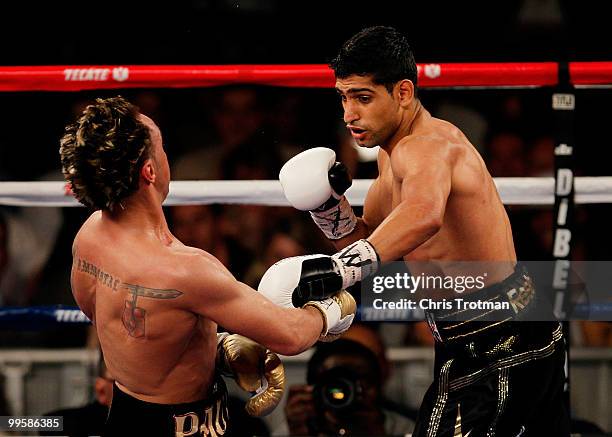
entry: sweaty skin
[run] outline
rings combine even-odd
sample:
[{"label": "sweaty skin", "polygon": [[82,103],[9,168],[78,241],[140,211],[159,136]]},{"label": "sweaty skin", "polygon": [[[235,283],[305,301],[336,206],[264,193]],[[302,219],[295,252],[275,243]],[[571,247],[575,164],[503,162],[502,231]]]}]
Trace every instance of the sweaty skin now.
[{"label": "sweaty skin", "polygon": [[122,390],[139,399],[150,402],[172,404],[196,401],[206,397],[214,377],[217,322],[229,331],[247,336],[275,352],[290,355],[303,351],[315,342],[322,331],[323,321],[316,308],[286,309],[275,305],[253,289],[238,281],[216,258],[204,251],[184,245],[170,233],[161,206],[168,192],[170,175],[159,129],[148,117],[141,115],[141,120],[149,127],[152,143],[152,155],[141,169],[139,189],[114,212],[105,211],[93,213],[78,232],[73,245],[72,290],[78,305],[95,325],[108,369]]},{"label": "sweaty skin", "polygon": [[363,218],[359,220],[355,231],[343,239],[333,241],[338,250],[361,238],[367,238],[377,250],[382,262],[404,259],[407,263],[418,261],[445,261],[445,274],[453,274],[452,261],[495,261],[496,267],[486,280],[487,285],[502,280],[512,272],[516,257],[509,220],[494,183],[479,153],[460,130],[451,123],[432,117],[415,96],[412,81],[403,80],[395,84],[391,93],[382,85],[373,84],[371,76],[353,75],[336,81],[336,88],[342,100],[344,119],[356,142],[363,147],[381,146],[377,159],[379,174],[370,188],[365,200]]}]

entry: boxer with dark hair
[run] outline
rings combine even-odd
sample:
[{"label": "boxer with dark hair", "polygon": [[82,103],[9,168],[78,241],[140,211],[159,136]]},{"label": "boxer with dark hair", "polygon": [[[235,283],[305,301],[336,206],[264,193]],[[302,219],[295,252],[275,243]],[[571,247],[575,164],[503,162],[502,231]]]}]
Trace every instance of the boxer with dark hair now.
[{"label": "boxer with dark hair", "polygon": [[[340,252],[330,256],[283,260],[266,272],[262,284],[266,285],[282,271],[294,269],[300,283],[293,294],[293,304],[308,300],[313,294],[322,296],[353,285],[385,263],[400,259],[407,263],[413,275],[417,276],[424,261],[449,262],[462,261],[495,263],[496,268],[488,275],[482,295],[502,297],[516,289],[531,298],[535,293],[530,276],[518,266],[510,223],[494,182],[477,150],[456,126],[430,115],[417,96],[417,68],[407,38],[390,26],[363,29],[347,41],[331,64],[336,76],[335,86],[343,108],[345,125],[359,147],[380,147],[377,158],[379,174],[369,189],[365,200],[363,217],[357,218],[343,193],[352,185],[345,168],[335,161],[335,154],[331,149],[318,148],[307,150],[288,161],[280,172],[280,180],[288,200],[297,209],[309,211],[315,222]],[[426,314],[436,341],[435,379],[422,404],[414,436],[570,435],[563,394],[564,370],[563,338],[558,322],[517,322],[512,318],[492,322],[478,321],[449,322],[439,320],[433,312]],[[461,274],[450,267],[445,276]]]},{"label": "boxer with dark hair", "polygon": [[[247,411],[253,415],[266,415],[279,403],[284,387],[283,367],[275,352],[292,355],[309,348],[321,336],[338,334],[350,327],[356,303],[348,293],[342,292],[318,302],[306,302],[303,309],[284,309],[272,304],[264,295],[277,295],[278,289],[262,289],[260,294],[238,280],[213,256],[202,250],[186,246],[170,233],[161,205],[169,192],[170,173],[159,127],[124,98],[96,99],[75,123],[68,126],[61,142],[60,154],[64,174],[78,200],[95,211],[82,226],[73,243],[72,292],[79,306],[95,325],[108,369],[115,379],[112,403],[104,434],[109,436],[128,435],[182,436],[228,435],[226,392],[220,374],[233,376],[244,390],[259,393],[247,402]],[[217,322],[235,335],[217,335]]]}]

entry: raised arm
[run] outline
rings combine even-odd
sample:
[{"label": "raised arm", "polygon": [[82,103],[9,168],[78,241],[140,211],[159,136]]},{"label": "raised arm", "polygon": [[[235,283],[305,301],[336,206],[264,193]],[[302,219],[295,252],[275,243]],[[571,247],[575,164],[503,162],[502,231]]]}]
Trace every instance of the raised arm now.
[{"label": "raised arm", "polygon": [[436,234],[442,225],[447,201],[451,188],[451,165],[450,148],[445,146],[434,140],[414,138],[408,142],[398,145],[392,153],[391,161],[394,177],[401,180],[401,201],[368,238],[369,242],[374,246],[382,262],[393,261],[409,253]]},{"label": "raised arm", "polygon": [[[400,202],[367,238],[360,238],[370,231],[366,221],[356,219],[344,197],[331,209],[319,208],[312,214],[315,221],[330,239],[338,240],[337,244],[338,252],[330,256],[320,255],[314,260],[303,262],[299,260],[290,261],[299,267],[297,286],[293,295],[303,299],[323,295],[328,296],[342,289],[346,289],[376,271],[380,264],[401,258],[436,234],[442,225],[447,199],[450,193],[451,181],[451,145],[441,144],[442,139],[427,137],[415,138],[396,145],[390,160],[394,180],[401,179]],[[333,200],[338,197],[337,192],[329,188],[331,183],[325,180],[329,175],[329,164],[336,156],[328,157],[314,149],[292,158],[284,167],[292,177],[285,180],[283,184],[286,196],[293,205],[306,210],[327,198],[330,192]],[[317,172],[323,175],[324,188],[316,197],[305,202],[303,180],[295,176],[295,162],[302,164],[312,156],[329,163]],[[393,201],[380,196],[378,180],[370,189],[366,203],[366,213],[375,223],[381,219],[380,208],[384,201]],[[329,221],[319,220],[315,213],[323,209]],[[342,223],[353,223],[349,228],[340,226],[338,218],[343,219]],[[341,227],[343,232],[328,232],[330,225],[334,230]],[[317,179],[311,177],[309,185],[315,186]],[[312,164],[304,167],[313,169]]]}]

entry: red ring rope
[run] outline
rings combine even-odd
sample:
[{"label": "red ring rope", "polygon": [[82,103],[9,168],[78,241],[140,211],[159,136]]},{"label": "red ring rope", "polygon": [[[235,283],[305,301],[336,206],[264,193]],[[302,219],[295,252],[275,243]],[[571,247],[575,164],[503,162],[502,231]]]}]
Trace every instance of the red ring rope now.
[{"label": "red ring rope", "polygon": [[[139,88],[184,88],[216,86],[239,83],[294,87],[332,87],[334,83],[333,74],[325,64],[305,65],[227,65],[217,66],[195,65],[86,66],[26,66],[0,67],[0,91],[75,91],[93,89]],[[557,85],[558,64],[554,62],[537,63],[465,63],[419,64],[419,86],[424,88],[433,87],[504,87],[509,86],[524,87]],[[570,78],[573,85],[597,85],[612,84],[612,62],[571,62],[570,67]]]}]

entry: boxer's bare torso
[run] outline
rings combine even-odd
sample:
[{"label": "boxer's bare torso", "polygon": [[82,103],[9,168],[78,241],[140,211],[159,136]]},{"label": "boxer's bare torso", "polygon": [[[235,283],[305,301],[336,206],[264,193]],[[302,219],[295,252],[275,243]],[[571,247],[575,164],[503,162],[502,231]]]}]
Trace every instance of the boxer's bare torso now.
[{"label": "boxer's bare torso", "polygon": [[[95,324],[106,361],[120,388],[142,400],[163,403],[175,403],[199,400],[205,395],[213,377],[216,351],[216,323],[187,310],[184,303],[188,279],[185,269],[193,256],[205,256],[204,252],[185,246],[170,235],[148,233],[136,228],[130,229],[112,222],[99,212],[93,214],[83,226],[75,240],[72,279],[73,292],[79,305]],[[210,263],[219,262],[210,257]]]},{"label": "boxer's bare torso", "polygon": [[202,250],[186,246],[170,233],[162,208],[162,203],[169,190],[169,168],[159,129],[151,119],[141,114],[141,121],[149,128],[152,142],[151,158],[142,166],[140,188],[112,212],[108,210],[94,212],[83,225],[74,240],[71,282],[73,294],[79,306],[95,325],[107,367],[122,390],[141,400],[166,404],[184,403],[205,399],[214,378],[217,322],[230,332],[244,335],[275,352],[291,355],[303,351],[315,342],[321,331],[323,323],[320,312],[314,308],[288,309],[276,305],[248,286],[240,282],[213,256]]},{"label": "boxer's bare torso", "polygon": [[[446,261],[507,261],[516,259],[509,220],[494,183],[480,155],[459,129],[445,121],[433,117],[423,108],[416,120],[411,135],[401,140],[390,156],[385,150],[381,149],[378,158],[379,175],[368,193],[365,203],[364,219],[369,228],[376,229],[402,201],[403,167],[408,167],[417,159],[427,159],[432,167],[448,167],[450,188],[440,229],[432,237],[403,257],[407,261],[441,260]],[[418,180],[418,174],[409,175],[410,183],[428,185],[437,181]],[[404,200],[410,200],[410,192],[404,195]]]},{"label": "boxer's bare torso", "polygon": [[[126,100],[119,97],[97,100],[86,108],[76,122],[68,125],[60,143],[62,169],[77,199],[85,205],[96,210],[81,227],[74,240],[72,250],[71,288],[77,304],[95,326],[107,368],[121,391],[139,400],[159,404],[182,404],[208,400],[222,392],[210,390],[217,371],[217,323],[229,332],[249,337],[257,346],[237,336],[222,343],[223,352],[218,361],[222,369],[236,375],[249,372],[257,379],[265,369],[257,369],[267,351],[288,355],[298,354],[313,345],[321,335],[346,322],[350,307],[343,316],[342,301],[333,300],[328,307],[312,304],[300,309],[286,303],[295,287],[288,275],[270,274],[270,286],[258,292],[238,280],[212,255],[200,249],[184,246],[169,230],[162,206],[170,190],[170,169],[160,129],[152,119],[141,113]],[[262,411],[274,404],[276,395],[264,390],[252,411]],[[284,377],[274,363],[276,383],[271,382],[269,388],[276,390]],[[110,428],[123,427],[122,413],[116,413]],[[115,410],[139,403],[129,401]],[[242,345],[249,345],[244,355]]]},{"label": "boxer's bare torso", "polygon": [[231,332],[246,335],[273,351],[289,355],[299,353],[314,343],[321,331],[322,321],[317,309],[286,309],[276,305],[235,278],[215,257],[201,250],[186,246],[171,235],[164,220],[157,226],[152,227],[132,218],[116,219],[105,213],[96,212],[84,223],[73,244],[72,289],[77,303],[95,325],[107,366],[120,389],[141,400],[164,404],[177,404],[205,399],[215,375],[216,339],[217,322]]},{"label": "boxer's bare torso", "polygon": [[[403,258],[406,262],[427,261],[440,261],[451,270],[453,262],[462,261],[495,262],[495,272],[488,277],[487,283],[497,282],[512,273],[516,259],[510,223],[492,178],[478,152],[461,131],[451,123],[432,117],[416,98],[397,104],[397,97],[401,85],[396,85],[393,91],[394,101],[383,85],[375,85],[368,76],[352,76],[337,80],[336,87],[342,97],[347,125],[361,146],[381,145],[378,157],[379,176],[375,179],[365,199],[363,219],[359,221],[355,232],[345,238],[333,242],[338,249],[357,239],[366,237],[376,249],[383,263]],[[449,275],[460,272],[444,271]]]},{"label": "boxer's bare torso", "polygon": [[[389,155],[384,149],[380,150],[378,158],[379,175],[366,197],[363,219],[369,228],[374,230],[371,236],[373,241],[384,236],[384,229],[376,236],[376,230],[403,200],[410,201],[411,190],[403,185],[403,176],[409,179],[408,184],[423,184],[427,186],[444,183],[442,179],[448,179],[449,191],[439,228],[436,233],[402,258],[412,264],[412,270],[422,270],[423,264],[414,262],[438,260],[441,267],[447,275],[482,274],[477,271],[465,271],[471,268],[486,270],[488,275],[487,284],[501,281],[511,273],[516,260],[512,234],[509,220],[494,183],[480,155],[459,129],[445,121],[433,117],[423,108],[421,112],[416,118],[410,135],[402,139]],[[445,168],[432,171],[443,173],[438,180],[420,179],[418,173],[411,174],[405,169],[420,159],[427,159],[431,166]],[[411,206],[418,211],[420,205],[417,199]],[[486,262],[480,265],[473,261]]]}]

